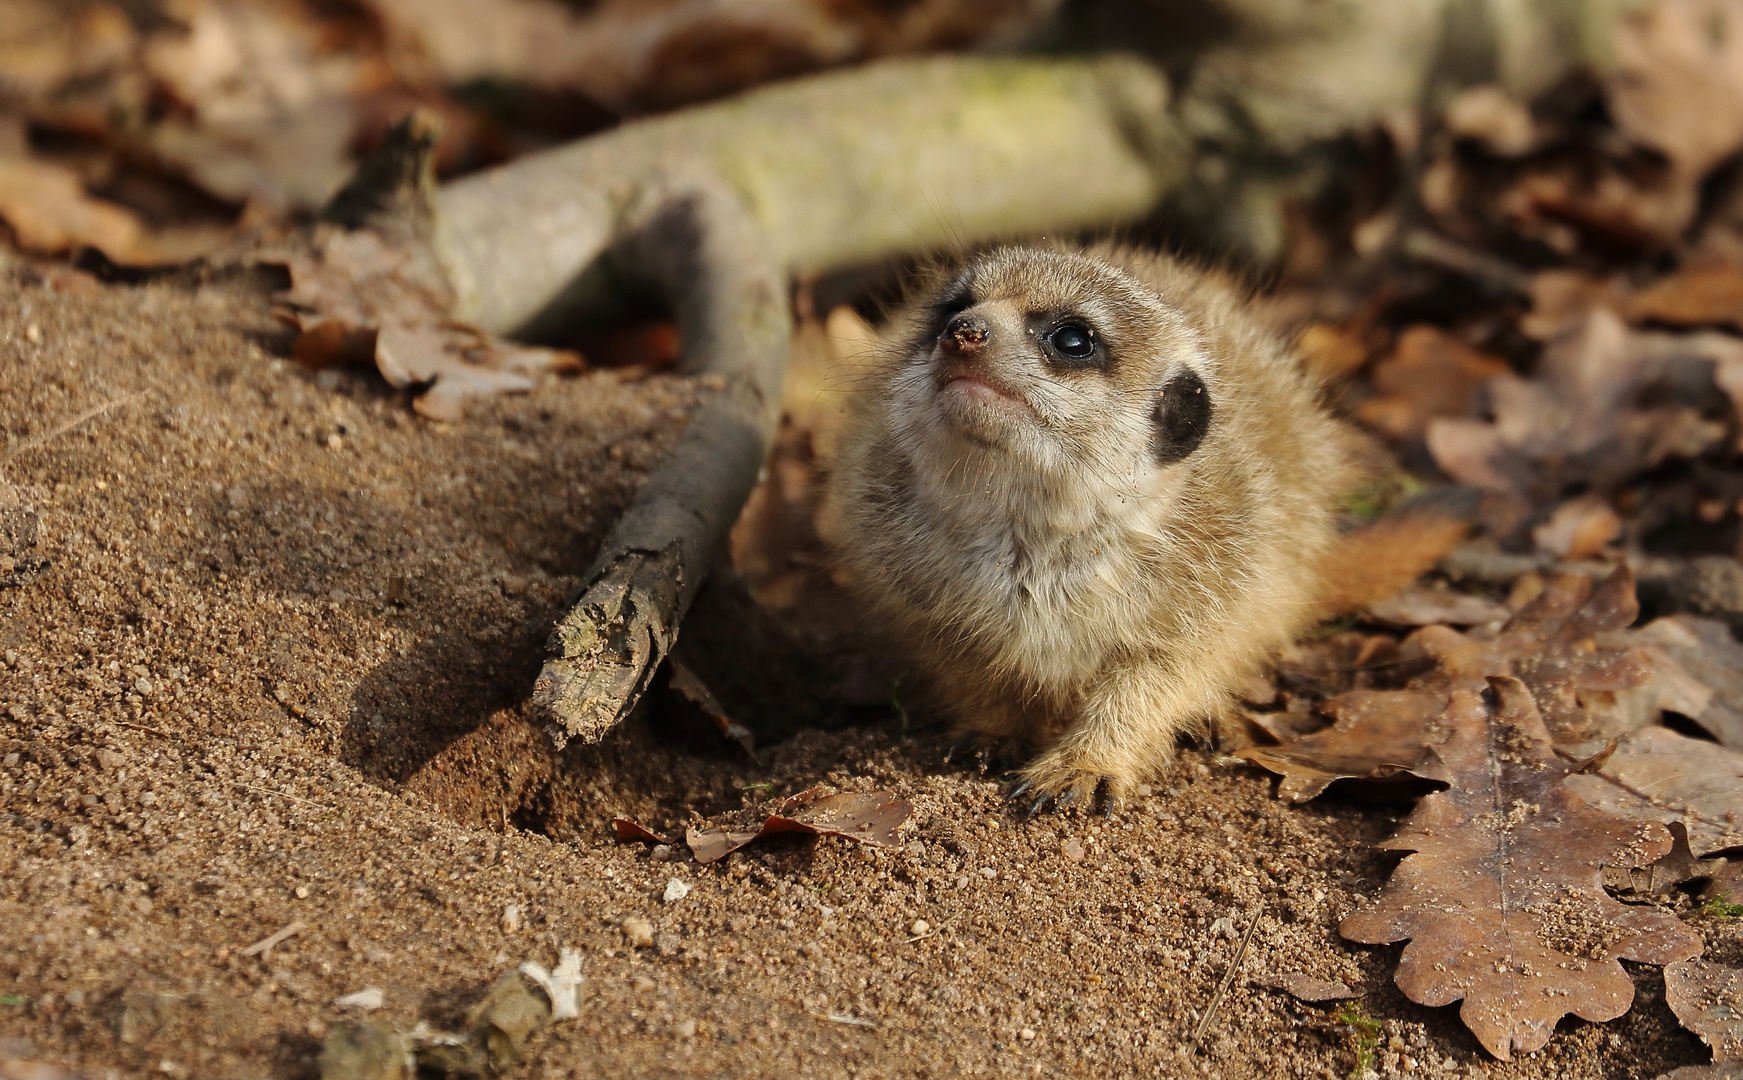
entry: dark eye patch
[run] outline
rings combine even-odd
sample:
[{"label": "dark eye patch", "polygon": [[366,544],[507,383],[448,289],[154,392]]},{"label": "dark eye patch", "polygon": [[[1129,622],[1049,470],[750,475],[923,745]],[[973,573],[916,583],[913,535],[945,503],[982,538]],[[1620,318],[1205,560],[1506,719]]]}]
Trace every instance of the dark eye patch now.
[{"label": "dark eye patch", "polygon": [[1199,447],[1208,431],[1213,411],[1208,391],[1200,376],[1194,370],[1186,369],[1169,381],[1161,390],[1153,412],[1154,430],[1152,441],[1152,453],[1159,464],[1166,465],[1175,463],[1187,457]]},{"label": "dark eye patch", "polygon": [[972,280],[964,276],[953,283],[930,305],[930,321],[933,327],[940,328],[952,317],[969,307],[973,303]]}]

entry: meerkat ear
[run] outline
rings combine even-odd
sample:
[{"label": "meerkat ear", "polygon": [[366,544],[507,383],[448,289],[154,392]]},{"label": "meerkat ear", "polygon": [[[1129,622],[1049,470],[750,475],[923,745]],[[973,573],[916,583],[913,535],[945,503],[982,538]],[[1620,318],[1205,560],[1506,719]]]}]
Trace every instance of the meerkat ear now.
[{"label": "meerkat ear", "polygon": [[1155,430],[1152,443],[1152,452],[1158,464],[1167,465],[1180,461],[1196,450],[1208,431],[1212,414],[1212,405],[1208,391],[1200,376],[1191,369],[1185,369],[1168,382],[1159,392],[1153,415]]}]

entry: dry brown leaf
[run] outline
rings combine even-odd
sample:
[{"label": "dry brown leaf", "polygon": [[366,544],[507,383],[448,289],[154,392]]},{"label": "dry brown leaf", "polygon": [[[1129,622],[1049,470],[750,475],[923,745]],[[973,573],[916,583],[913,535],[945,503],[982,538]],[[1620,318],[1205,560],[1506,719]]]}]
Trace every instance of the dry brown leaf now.
[{"label": "dry brown leaf", "polygon": [[581,371],[581,359],[571,352],[518,345],[448,319],[451,300],[445,281],[424,255],[369,228],[345,229],[323,223],[297,247],[259,252],[255,261],[285,266],[293,286],[279,296],[302,332],[292,347],[299,361],[314,369],[368,357],[393,387],[424,387],[414,406],[421,414],[440,421],[459,418],[469,398],[531,390],[542,373]]},{"label": "dry brown leaf", "polygon": [[659,844],[668,844],[670,841],[632,819],[617,817],[611,821],[617,840],[624,842],[638,841]]},{"label": "dry brown leaf", "polygon": [[1638,321],[1653,321],[1682,326],[1720,326],[1743,327],[1743,270],[1729,260],[1711,259],[1698,262],[1659,281],[1630,298],[1625,309],[1630,317]]},{"label": "dry brown leaf", "polygon": [[765,835],[788,832],[842,836],[870,846],[888,847],[897,845],[896,831],[912,813],[912,804],[887,792],[823,794],[819,788],[808,789],[779,802],[757,828],[687,828],[686,841],[699,863],[711,863]]},{"label": "dry brown leaf", "polygon": [[1563,559],[1588,559],[1600,555],[1621,533],[1623,521],[1605,499],[1596,495],[1583,495],[1564,502],[1554,510],[1549,519],[1532,530],[1532,538],[1538,550]]},{"label": "dry brown leaf", "polygon": [[1419,325],[1407,328],[1400,336],[1395,351],[1374,369],[1373,382],[1383,395],[1363,403],[1357,410],[1358,419],[1399,440],[1421,436],[1434,416],[1465,416],[1473,410],[1478,390],[1491,378],[1512,371],[1505,361],[1478,351],[1433,326]]},{"label": "dry brown leaf", "polygon": [[345,180],[351,169],[349,153],[356,125],[355,96],[373,75],[366,59],[330,48],[320,23],[292,6],[213,0],[188,0],[179,11],[184,25],[161,25],[145,44],[141,58],[144,73],[185,108],[138,132],[156,158],[176,165],[204,189],[223,198],[277,209],[314,208],[325,202]]},{"label": "dry brown leaf", "polygon": [[1536,340],[1546,342],[1559,337],[1580,321],[1591,309],[1600,307],[1619,312],[1625,307],[1624,285],[1615,281],[1595,278],[1578,270],[1555,268],[1537,272],[1530,279],[1531,310],[1520,318],[1520,330]]},{"label": "dry brown leaf", "polygon": [[1456,690],[1443,720],[1449,736],[1415,772],[1450,786],[1425,797],[1383,849],[1410,851],[1375,903],[1344,918],[1338,930],[1346,939],[1375,945],[1407,940],[1394,981],[1413,1001],[1435,1007],[1463,1000],[1460,1017],[1489,1052],[1504,1060],[1545,1046],[1557,1021],[1568,1012],[1596,1022],[1620,1017],[1632,1003],[1634,985],[1617,960],[1664,964],[1699,956],[1701,937],[1664,912],[1620,904],[1601,889],[1601,866],[1644,866],[1670,849],[1667,831],[1618,818],[1587,805],[1562,783],[1572,767],[1555,755],[1545,723],[1523,681],[1504,677],[1489,679],[1490,693]]},{"label": "dry brown leaf", "polygon": [[1472,488],[1450,485],[1424,492],[1390,508],[1380,519],[1340,537],[1319,590],[1319,613],[1321,617],[1355,613],[1412,585],[1466,538],[1481,512],[1481,495]]},{"label": "dry brown leaf", "polygon": [[1743,753],[1702,740],[1689,738],[1663,727],[1650,726],[1621,737],[1618,748],[1595,774],[1576,776],[1568,782],[1586,801],[1620,816],[1638,820],[1667,822],[1679,819],[1688,826],[1693,851],[1699,856],[1743,844]]},{"label": "dry brown leaf", "polygon": [[1678,686],[1684,688],[1676,699],[1660,694],[1661,707],[1688,717],[1712,734],[1722,745],[1743,749],[1743,646],[1735,640],[1727,623],[1694,615],[1674,615],[1658,619],[1630,635],[1633,642],[1653,655],[1655,671],[1684,675]]},{"label": "dry brown leaf", "polygon": [[1389,598],[1369,605],[1366,612],[1367,619],[1389,625],[1415,627],[1442,623],[1458,626],[1471,626],[1503,621],[1511,614],[1505,606],[1474,595],[1418,586],[1407,589]]},{"label": "dry brown leaf", "polygon": [[79,246],[96,247],[117,262],[130,258],[141,236],[142,224],[137,215],[122,206],[88,196],[77,174],[67,169],[30,158],[0,157],[0,216],[10,225],[20,247],[45,254],[61,254]]},{"label": "dry brown leaf", "polygon": [[1283,990],[1300,1001],[1312,1003],[1352,999],[1363,995],[1340,982],[1324,980],[1299,972],[1255,976],[1251,981],[1256,985]]},{"label": "dry brown leaf", "polygon": [[1492,152],[1502,156],[1519,156],[1531,151],[1538,142],[1536,127],[1528,107],[1503,88],[1492,83],[1464,88],[1448,101],[1444,110],[1444,120],[1450,133],[1460,138],[1474,139],[1484,144]]},{"label": "dry brown leaf", "polygon": [[1738,0],[1653,0],[1620,20],[1615,36],[1615,64],[1606,81],[1611,111],[1621,132],[1635,143],[1657,149],[1668,158],[1684,195],[1682,212],[1666,223],[1674,234],[1696,210],[1698,185],[1711,168],[1743,146],[1743,3]]},{"label": "dry brown leaf", "polygon": [[1666,1002],[1684,1027],[1698,1035],[1711,1047],[1716,1064],[1724,1062],[1743,1062],[1743,970],[1706,960],[1690,960],[1668,965],[1664,972]]},{"label": "dry brown leaf", "polygon": [[9,92],[28,100],[43,97],[74,78],[95,76],[131,54],[137,35],[131,18],[116,4],[99,2],[81,4],[69,14],[69,0],[8,0],[0,6],[0,74]]},{"label": "dry brown leaf", "polygon": [[1720,366],[1738,359],[1742,344],[1717,334],[1681,335],[1628,330],[1620,315],[1604,306],[1593,306],[1569,329],[1546,346],[1535,378],[1501,374],[1486,383],[1493,421],[1440,417],[1430,421],[1424,438],[1438,466],[1455,480],[1487,489],[1553,495],[1577,483],[1601,493],[1666,460],[1697,456],[1725,439],[1725,424],[1705,417],[1698,408],[1677,402],[1647,405],[1649,389],[1701,358]]},{"label": "dry brown leaf", "polygon": [[749,729],[731,719],[723,706],[701,678],[674,655],[668,659],[668,687],[709,723],[724,739],[735,743],[755,760],[755,736]]},{"label": "dry brown leaf", "polygon": [[1303,367],[1316,378],[1329,383],[1353,376],[1368,360],[1368,350],[1358,334],[1347,328],[1327,323],[1313,323],[1302,329],[1296,338],[1296,349],[1302,359]]},{"label": "dry brown leaf", "polygon": [[1321,710],[1336,718],[1332,726],[1281,746],[1242,748],[1235,754],[1282,776],[1277,797],[1300,803],[1316,797],[1337,778],[1384,779],[1410,770],[1421,762],[1431,742],[1438,737],[1437,719],[1447,706],[1445,696],[1435,692],[1355,690],[1325,702]]},{"label": "dry brown leaf", "polygon": [[1698,897],[1703,902],[1717,900],[1728,903],[1743,901],[1743,860],[1730,859],[1717,871]]},{"label": "dry brown leaf", "polygon": [[1686,826],[1680,821],[1666,822],[1673,841],[1672,850],[1647,867],[1605,867],[1603,872],[1605,887],[1619,894],[1641,896],[1664,895],[1675,887],[1692,880],[1713,878],[1727,864],[1725,859],[1698,859],[1693,855]]},{"label": "dry brown leaf", "polygon": [[1408,637],[1400,650],[1401,658],[1433,661],[1433,668],[1396,690],[1361,690],[1329,699],[1319,709],[1338,720],[1332,727],[1283,746],[1246,748],[1238,755],[1284,776],[1278,795],[1297,802],[1311,799],[1337,778],[1385,778],[1413,768],[1443,733],[1437,718],[1456,692],[1479,692],[1489,676],[1508,675],[1520,677],[1536,696],[1557,743],[1588,754],[1604,741],[1656,719],[1657,692],[1648,656],[1614,633],[1630,625],[1638,612],[1631,575],[1625,566],[1596,588],[1583,575],[1561,574],[1549,579],[1541,593],[1512,617],[1492,639],[1462,633],[1445,626],[1427,626]]}]

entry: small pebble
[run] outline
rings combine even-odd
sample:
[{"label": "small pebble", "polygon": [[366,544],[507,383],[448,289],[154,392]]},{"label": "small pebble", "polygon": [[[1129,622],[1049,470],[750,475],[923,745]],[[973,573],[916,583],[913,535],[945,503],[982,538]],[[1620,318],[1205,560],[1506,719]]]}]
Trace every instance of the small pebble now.
[{"label": "small pebble", "polygon": [[632,984],[637,993],[647,993],[653,991],[656,986],[655,980],[644,974],[640,974],[635,977]]},{"label": "small pebble", "polygon": [[377,988],[369,988],[342,996],[334,1000],[333,1004],[340,1008],[350,1008],[366,1011],[382,1008],[385,1002],[384,990]]},{"label": "small pebble", "polygon": [[663,862],[669,860],[672,856],[672,846],[665,844],[658,844],[653,847],[650,854],[652,860],[658,862]]},{"label": "small pebble", "polygon": [[630,942],[636,947],[650,947],[654,941],[654,930],[649,920],[640,916],[629,916],[623,920],[622,927]]},{"label": "small pebble", "polygon": [[695,1036],[697,1028],[697,1024],[695,1020],[691,1019],[687,1019],[677,1023],[674,1027],[674,1031],[679,1037],[687,1039]]},{"label": "small pebble", "polygon": [[501,918],[501,925],[503,933],[512,934],[518,932],[521,926],[521,913],[519,905],[509,904],[504,908]]},{"label": "small pebble", "polygon": [[662,897],[664,902],[670,904],[682,900],[690,894],[692,886],[676,877],[668,881]]},{"label": "small pebble", "polygon": [[1031,1028],[1023,1028],[1020,1033],[1020,1037],[1024,1042],[1032,1041],[1036,1038],[1037,1034],[1035,1030]]},{"label": "small pebble", "polygon": [[930,929],[930,924],[924,919],[916,919],[912,924],[910,928],[911,933],[916,936],[926,934]]},{"label": "small pebble", "polygon": [[1086,853],[1082,844],[1074,838],[1064,842],[1061,847],[1061,854],[1067,859],[1073,861],[1080,861],[1084,858]]},{"label": "small pebble", "polygon": [[293,891],[297,899],[307,899],[309,895],[309,891],[308,887],[299,885]]},{"label": "small pebble", "polygon": [[998,872],[994,867],[987,867],[982,867],[979,872],[984,877],[990,879],[996,879]]}]

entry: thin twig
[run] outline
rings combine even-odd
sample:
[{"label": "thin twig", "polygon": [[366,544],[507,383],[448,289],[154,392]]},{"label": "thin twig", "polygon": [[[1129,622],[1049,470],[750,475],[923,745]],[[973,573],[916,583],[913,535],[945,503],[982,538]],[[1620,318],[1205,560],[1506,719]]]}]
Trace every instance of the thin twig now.
[{"label": "thin twig", "polygon": [[1223,998],[1232,984],[1241,966],[1251,938],[1263,912],[1263,904],[1255,911],[1241,940],[1231,964],[1209,1003],[1192,1037],[1195,1044],[1200,1042]]},{"label": "thin twig", "polygon": [[27,440],[9,452],[4,459],[0,459],[0,466],[8,465],[15,459],[27,451],[37,448],[70,431],[86,421],[121,405],[129,403],[146,395],[143,390],[90,408],[46,433]]},{"label": "thin twig", "polygon": [[240,956],[253,956],[258,955],[265,959],[269,956],[272,949],[285,940],[306,929],[307,925],[299,920],[289,924],[265,938],[241,950]]},{"label": "thin twig", "polygon": [[827,1014],[813,1013],[814,1017],[831,1022],[875,1029],[877,1025],[873,1021],[845,1014],[831,1013]]}]

